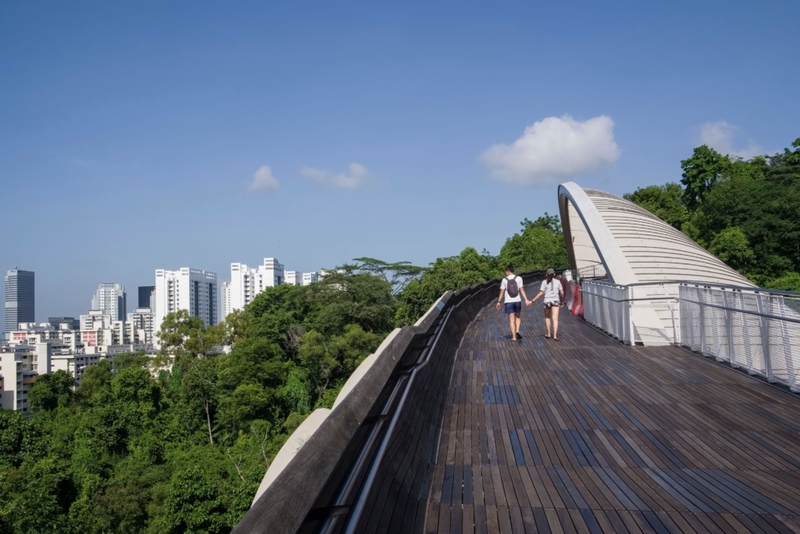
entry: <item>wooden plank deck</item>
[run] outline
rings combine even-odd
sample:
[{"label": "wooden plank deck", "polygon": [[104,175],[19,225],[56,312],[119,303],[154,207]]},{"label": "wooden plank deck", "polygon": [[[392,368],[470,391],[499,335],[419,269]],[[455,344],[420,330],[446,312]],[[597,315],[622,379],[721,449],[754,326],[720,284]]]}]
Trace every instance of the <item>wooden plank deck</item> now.
[{"label": "wooden plank deck", "polygon": [[542,309],[538,304],[523,310],[522,342],[510,342],[506,315],[490,306],[482,310],[465,335],[454,365],[426,517],[425,532],[480,533],[532,533],[796,532],[800,534],[800,398],[676,347],[625,347],[562,309],[559,341],[545,339]]}]

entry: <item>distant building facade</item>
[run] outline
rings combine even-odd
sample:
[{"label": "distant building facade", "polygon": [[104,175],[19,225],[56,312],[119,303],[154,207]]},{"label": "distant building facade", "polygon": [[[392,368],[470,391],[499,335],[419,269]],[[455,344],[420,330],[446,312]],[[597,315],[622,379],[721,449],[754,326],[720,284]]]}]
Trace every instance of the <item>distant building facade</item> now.
[{"label": "distant building facade", "polygon": [[150,308],[145,307],[141,308],[136,308],[134,312],[128,314],[128,319],[126,325],[128,342],[134,344],[144,344],[149,345],[154,343],[154,332],[153,328],[154,318],[154,314]]},{"label": "distant building facade", "polygon": [[302,285],[302,273],[297,271],[285,270],[285,283],[288,285]]},{"label": "distant building facade", "polygon": [[200,317],[208,327],[214,325],[218,322],[218,290],[216,273],[186,267],[175,271],[160,269],[155,270],[155,306],[153,310],[153,332],[158,333],[165,316],[182,309],[188,311],[191,317]]},{"label": "distant building facade", "polygon": [[155,290],[155,286],[138,286],[138,299],[137,308],[148,308],[152,309],[154,303],[151,302],[151,299]]},{"label": "distant building facade", "polygon": [[127,304],[126,295],[124,287],[119,284],[109,283],[101,283],[92,299],[91,310],[98,310],[110,316],[115,320],[124,321],[127,311]]},{"label": "distant building facade", "polygon": [[7,334],[18,329],[19,323],[35,322],[35,272],[13,269],[8,271],[5,277],[5,333]]},{"label": "distant building facade", "polygon": [[[29,408],[28,395],[39,373],[39,366],[43,367],[43,372],[47,372],[50,364],[49,359],[50,353],[49,345],[46,343],[35,346],[27,345],[13,345],[0,347],[0,403],[3,409],[27,412]],[[39,361],[43,359],[47,361]]]},{"label": "distant building facade", "polygon": [[80,330],[80,320],[73,317],[48,317],[48,323],[52,326],[57,329],[61,329]]},{"label": "distant building facade", "polygon": [[238,263],[231,263],[231,283],[223,285],[223,302],[225,306],[223,310],[224,317],[236,310],[241,310],[266,288],[281,285],[286,281],[284,265],[274,258],[265,258],[262,265],[255,268],[249,268],[246,264]]},{"label": "distant building facade", "polygon": [[302,273],[302,285],[305,286],[318,282],[319,278],[319,274],[315,272]]}]

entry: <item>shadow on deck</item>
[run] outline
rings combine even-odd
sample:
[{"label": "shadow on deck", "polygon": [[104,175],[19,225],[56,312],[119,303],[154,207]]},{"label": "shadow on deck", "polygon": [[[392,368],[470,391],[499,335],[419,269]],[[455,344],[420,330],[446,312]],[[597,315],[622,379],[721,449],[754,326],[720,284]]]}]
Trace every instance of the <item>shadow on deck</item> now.
[{"label": "shadow on deck", "polygon": [[425,520],[425,532],[800,532],[800,398],[676,347],[631,347],[621,345],[562,309],[559,341],[545,339],[541,306],[523,309],[522,342],[509,341],[506,315],[489,306],[481,311],[465,333],[453,367]]}]

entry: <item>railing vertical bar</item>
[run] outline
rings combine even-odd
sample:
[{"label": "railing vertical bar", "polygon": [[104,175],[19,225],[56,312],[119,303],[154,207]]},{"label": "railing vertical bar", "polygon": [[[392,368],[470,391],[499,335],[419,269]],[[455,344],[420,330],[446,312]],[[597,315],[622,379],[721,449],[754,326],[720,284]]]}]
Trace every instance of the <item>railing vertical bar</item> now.
[{"label": "railing vertical bar", "polygon": [[769,339],[769,320],[764,315],[764,309],[763,296],[761,293],[757,293],[757,306],[760,317],[760,332],[762,343],[762,349],[764,357],[766,379],[771,383],[775,382],[773,373]]},{"label": "railing vertical bar", "polygon": [[722,292],[725,317],[725,331],[727,350],[727,361],[734,367],[739,367],[739,363],[734,359],[733,342],[733,332],[731,316],[731,311],[729,305],[728,291],[724,290]]}]

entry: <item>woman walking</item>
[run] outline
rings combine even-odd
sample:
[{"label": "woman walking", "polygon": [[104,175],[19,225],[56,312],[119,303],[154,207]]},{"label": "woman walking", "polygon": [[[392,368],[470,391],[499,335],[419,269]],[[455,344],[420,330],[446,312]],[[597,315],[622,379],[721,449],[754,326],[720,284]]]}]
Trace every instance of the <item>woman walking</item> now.
[{"label": "woman walking", "polygon": [[551,318],[552,320],[552,338],[558,341],[558,318],[560,306],[564,296],[564,290],[560,280],[555,278],[555,272],[553,268],[548,268],[546,272],[546,279],[542,282],[539,293],[531,300],[531,304],[543,296],[546,332],[545,338],[550,338],[551,326]]}]

